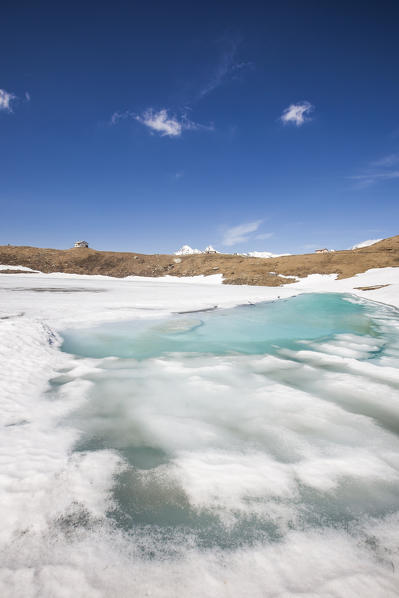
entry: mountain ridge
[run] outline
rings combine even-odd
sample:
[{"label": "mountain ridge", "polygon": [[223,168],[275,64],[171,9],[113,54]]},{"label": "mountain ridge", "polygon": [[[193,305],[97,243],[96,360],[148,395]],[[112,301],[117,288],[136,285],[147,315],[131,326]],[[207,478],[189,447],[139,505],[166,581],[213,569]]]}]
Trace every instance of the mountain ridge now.
[{"label": "mountain ridge", "polygon": [[[180,256],[163,254],[141,254],[133,252],[120,252],[100,251],[89,248],[55,249],[24,246],[0,246],[0,264],[11,266],[23,266],[46,273],[61,272],[74,274],[105,275],[121,278],[132,275],[150,277],[170,275],[179,277],[218,274],[222,274],[224,284],[242,284],[266,286],[280,286],[311,274],[337,274],[338,278],[347,278],[373,268],[390,267],[399,267],[399,234],[362,248],[322,253],[290,255],[265,259],[240,255],[224,254],[193,254]],[[2,273],[12,272],[4,269]]]}]

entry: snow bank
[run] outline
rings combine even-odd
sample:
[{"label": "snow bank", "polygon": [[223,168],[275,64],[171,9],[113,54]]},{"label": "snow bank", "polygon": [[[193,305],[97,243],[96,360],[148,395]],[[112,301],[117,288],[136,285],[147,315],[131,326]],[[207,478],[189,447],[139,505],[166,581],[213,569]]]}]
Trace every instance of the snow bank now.
[{"label": "snow bank", "polygon": [[23,271],[30,272],[40,272],[37,270],[32,270],[31,268],[22,266],[6,265],[0,265],[0,270],[20,270],[22,273]]},{"label": "snow bank", "polygon": [[251,251],[253,252],[243,253],[239,255],[250,257],[267,258],[273,258],[286,256],[290,255],[292,255],[287,253],[283,254],[276,254],[269,252],[255,251]]}]

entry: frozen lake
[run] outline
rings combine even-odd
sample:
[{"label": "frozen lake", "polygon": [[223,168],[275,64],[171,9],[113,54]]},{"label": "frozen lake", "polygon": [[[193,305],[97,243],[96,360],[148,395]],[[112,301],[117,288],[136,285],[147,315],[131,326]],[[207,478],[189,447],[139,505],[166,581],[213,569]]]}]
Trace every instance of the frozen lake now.
[{"label": "frozen lake", "polygon": [[[67,423],[80,431],[75,452],[115,451],[124,462],[120,472],[114,478],[107,518],[140,553],[140,558],[165,567],[189,554],[224,561],[241,551],[249,555],[252,550],[279,551],[294,536],[304,550],[312,533],[323,545],[326,537],[334,537],[324,549],[332,550],[335,542],[353,542],[371,559],[378,557],[382,567],[392,568],[391,547],[376,537],[375,528],[399,509],[399,423],[398,376],[392,378],[392,367],[397,366],[399,353],[398,314],[391,308],[363,302],[341,294],[308,294],[281,301],[237,307],[233,309],[173,315],[169,318],[113,323],[63,333],[62,350],[82,357],[95,358],[93,371],[80,377],[91,384],[86,403],[71,415]],[[69,380],[66,373],[52,381],[55,395]],[[79,509],[68,525],[89,525]],[[255,592],[262,596],[264,579],[252,580]],[[279,565],[291,569],[289,550]]]},{"label": "frozen lake", "polygon": [[[230,298],[236,289],[160,283],[153,301],[144,302],[145,283],[125,285],[126,309],[115,281],[30,282],[24,291],[9,279],[14,310],[1,319],[2,351],[16,356],[2,372],[4,434],[0,441],[3,528],[0,532],[0,584],[2,595],[13,598],[67,596],[83,598],[120,596],[255,597],[275,596],[350,597],[393,597],[398,594],[399,476],[399,315],[394,308],[360,299],[349,293],[308,293],[253,305],[244,297],[260,290],[238,288],[236,302],[244,305],[226,309],[212,309],[224,292]],[[171,310],[159,309],[172,287],[185,296],[184,302],[170,299]],[[128,292],[136,297],[130,318],[109,320],[127,310]],[[53,315],[51,326],[43,321],[42,311]],[[201,291],[206,299],[196,304],[195,299]],[[39,284],[50,292],[37,292]]]}]

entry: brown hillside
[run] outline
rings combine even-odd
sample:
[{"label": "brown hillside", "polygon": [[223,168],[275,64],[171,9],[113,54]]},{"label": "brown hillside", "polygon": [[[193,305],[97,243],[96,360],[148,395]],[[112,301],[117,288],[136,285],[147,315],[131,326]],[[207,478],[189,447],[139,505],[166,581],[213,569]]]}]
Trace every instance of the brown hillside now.
[{"label": "brown hillside", "polygon": [[176,264],[177,256],[97,251],[93,249],[79,248],[64,250],[46,249],[22,246],[0,246],[0,264],[29,267],[46,273],[55,272],[86,274],[97,274],[121,277],[132,275],[153,277],[166,275],[183,276],[206,275],[222,273],[226,284],[243,284],[277,286],[294,281],[279,276],[303,277],[312,274],[338,274],[338,278],[346,278],[370,269],[390,266],[399,267],[399,235],[384,240],[369,247],[355,250],[337,251],[324,254],[305,254],[266,259],[224,254],[179,256],[181,261]]}]

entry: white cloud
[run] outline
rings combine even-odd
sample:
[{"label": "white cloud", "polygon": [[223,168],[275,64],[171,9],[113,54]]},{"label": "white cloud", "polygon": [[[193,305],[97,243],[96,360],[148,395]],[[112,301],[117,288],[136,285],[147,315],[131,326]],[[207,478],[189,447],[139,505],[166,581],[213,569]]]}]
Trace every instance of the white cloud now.
[{"label": "white cloud", "polygon": [[296,104],[292,104],[287,108],[283,112],[280,118],[284,124],[292,123],[298,126],[302,125],[306,122],[311,120],[309,114],[314,110],[314,106],[307,101]]},{"label": "white cloud", "polygon": [[232,246],[236,244],[244,242],[248,240],[251,233],[255,232],[259,227],[263,220],[258,220],[253,222],[245,223],[230,228],[225,231],[222,241],[222,244],[226,246]]},{"label": "white cloud", "polygon": [[12,108],[11,104],[14,99],[16,99],[16,96],[2,89],[0,89],[0,110],[3,111],[12,112]]},{"label": "white cloud", "polygon": [[169,116],[167,109],[162,109],[157,112],[152,109],[148,109],[141,115],[136,115],[135,118],[137,121],[163,136],[174,137],[180,137],[184,130],[206,130],[210,131],[214,130],[213,125],[203,125],[190,120],[185,113],[180,118],[174,115],[173,116]]},{"label": "white cloud", "polygon": [[29,92],[25,92],[25,98],[26,102],[30,102],[31,98],[30,94]]},{"label": "white cloud", "polygon": [[178,121],[176,117],[169,117],[167,109],[162,109],[158,112],[148,108],[142,115],[138,115],[135,117],[137,121],[154,131],[158,132],[162,136],[177,137],[181,135],[183,128],[182,123]]},{"label": "white cloud", "polygon": [[129,111],[119,112],[114,112],[111,117],[110,122],[111,125],[117,125],[119,121],[131,118],[139,122],[154,132],[158,133],[162,136],[175,137],[180,137],[184,130],[214,130],[213,125],[204,125],[191,121],[184,112],[180,117],[169,114],[167,109],[162,109],[158,111],[149,108],[140,115],[134,113]]}]

